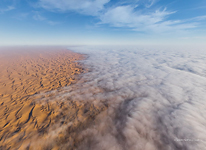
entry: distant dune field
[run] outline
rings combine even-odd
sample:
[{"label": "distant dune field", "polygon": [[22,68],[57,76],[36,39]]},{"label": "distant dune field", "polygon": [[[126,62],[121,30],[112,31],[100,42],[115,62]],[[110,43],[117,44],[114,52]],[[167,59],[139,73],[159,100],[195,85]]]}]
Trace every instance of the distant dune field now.
[{"label": "distant dune field", "polygon": [[[0,149],[24,149],[28,148],[32,149],[46,149],[40,144],[30,145],[31,141],[44,137],[47,133],[50,126],[64,117],[69,114],[70,120],[75,120],[76,116],[81,115],[81,109],[83,109],[90,106],[71,101],[66,104],[56,101],[55,103],[49,102],[42,104],[41,101],[36,101],[31,97],[42,92],[47,92],[57,90],[61,91],[61,88],[75,83],[78,79],[78,75],[85,71],[77,60],[83,60],[84,56],[67,50],[63,48],[41,47],[21,47],[6,48],[1,48],[0,53],[0,126]],[[52,95],[50,93],[48,97]],[[58,109],[64,110],[64,112]],[[64,124],[63,121],[60,123]]]}]

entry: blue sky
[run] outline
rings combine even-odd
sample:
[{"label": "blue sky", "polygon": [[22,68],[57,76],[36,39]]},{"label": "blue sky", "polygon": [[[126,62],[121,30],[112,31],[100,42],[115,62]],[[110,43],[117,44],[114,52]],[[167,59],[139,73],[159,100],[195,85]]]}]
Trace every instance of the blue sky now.
[{"label": "blue sky", "polygon": [[203,44],[206,40],[206,1],[204,0],[150,0],[0,0],[0,45],[61,45],[96,44],[177,44]]}]

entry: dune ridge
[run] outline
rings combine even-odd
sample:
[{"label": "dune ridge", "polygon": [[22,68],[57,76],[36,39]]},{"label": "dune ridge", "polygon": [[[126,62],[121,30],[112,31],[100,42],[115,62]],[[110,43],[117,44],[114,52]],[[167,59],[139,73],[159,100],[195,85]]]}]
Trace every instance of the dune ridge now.
[{"label": "dune ridge", "polygon": [[[80,101],[68,100],[67,102],[57,101],[35,101],[41,93],[48,93],[47,96],[42,96],[47,98],[52,97],[52,91],[61,91],[63,87],[71,85],[78,81],[81,73],[87,72],[78,61],[84,59],[86,56],[69,51],[63,48],[51,47],[42,47],[38,48],[30,47],[19,47],[17,48],[5,48],[0,51],[1,55],[0,64],[0,140],[0,149],[52,149],[58,149],[61,147],[61,143],[70,142],[70,146],[66,148],[72,149],[78,142],[78,140],[74,138],[75,136],[81,128],[85,128],[93,119],[97,115],[107,107],[105,106],[96,107],[91,103]],[[66,134],[59,131],[58,138],[59,142],[56,142],[54,146],[48,142],[52,133],[49,133],[49,128],[55,128],[55,124],[61,124],[62,126],[72,121],[73,125],[66,130],[71,134]],[[41,138],[41,144],[32,145],[31,142],[36,140]]]}]

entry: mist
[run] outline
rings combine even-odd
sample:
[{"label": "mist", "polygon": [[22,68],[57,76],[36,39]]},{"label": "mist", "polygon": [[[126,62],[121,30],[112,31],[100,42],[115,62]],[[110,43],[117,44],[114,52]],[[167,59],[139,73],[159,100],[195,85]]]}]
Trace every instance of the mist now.
[{"label": "mist", "polygon": [[[81,46],[77,47],[70,47],[67,49],[86,55],[86,60],[80,61],[89,71],[82,75],[78,83],[64,88],[60,91],[53,91],[53,96],[38,99],[42,101],[62,101],[67,102],[71,100],[80,101],[91,104],[96,108],[103,108],[89,125],[79,130],[75,135],[81,141],[74,149],[91,149],[106,150],[106,149],[117,150],[201,150],[206,148],[206,103],[205,99],[206,95],[206,70],[205,66],[206,62],[206,52],[204,48],[198,47],[171,47],[117,46]],[[62,126],[57,124],[51,131],[48,137],[50,144],[54,143],[57,133],[66,131],[75,122],[70,122],[66,125]],[[62,144],[62,149],[68,147],[69,143]]]}]

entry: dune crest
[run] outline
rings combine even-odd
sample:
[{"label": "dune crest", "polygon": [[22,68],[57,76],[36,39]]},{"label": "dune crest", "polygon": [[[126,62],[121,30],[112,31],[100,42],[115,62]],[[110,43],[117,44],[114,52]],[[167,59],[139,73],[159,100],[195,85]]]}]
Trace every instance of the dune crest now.
[{"label": "dune crest", "polygon": [[[75,83],[78,80],[79,76],[77,76],[85,71],[81,65],[77,60],[82,60],[85,56],[67,50],[63,48],[56,48],[43,47],[39,48],[29,47],[21,47],[17,48],[6,48],[0,51],[1,55],[0,64],[0,137],[0,149],[18,149],[35,148],[42,149],[46,148],[36,144],[35,147],[30,146],[30,142],[36,138],[43,138],[48,131],[48,128],[57,122],[61,121],[61,119],[68,116],[68,120],[73,121],[77,120],[77,116],[81,117],[85,113],[83,110],[95,109],[91,104],[71,101],[67,104],[63,102],[50,102],[42,103],[39,101],[35,101],[35,95],[43,92],[47,92],[55,90],[60,91],[62,87],[68,86]],[[70,130],[76,130],[76,128],[80,126],[77,121],[76,125]],[[53,95],[49,94],[48,97]],[[63,120],[61,123],[64,124]]]}]

